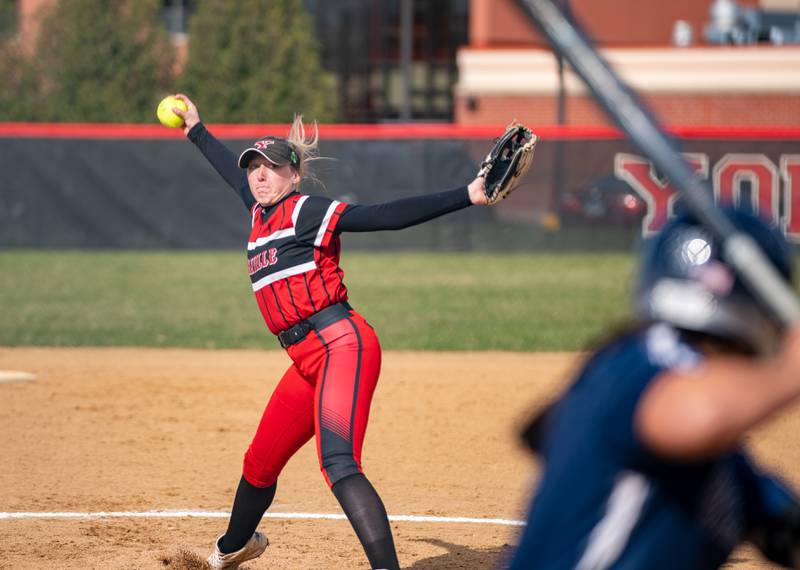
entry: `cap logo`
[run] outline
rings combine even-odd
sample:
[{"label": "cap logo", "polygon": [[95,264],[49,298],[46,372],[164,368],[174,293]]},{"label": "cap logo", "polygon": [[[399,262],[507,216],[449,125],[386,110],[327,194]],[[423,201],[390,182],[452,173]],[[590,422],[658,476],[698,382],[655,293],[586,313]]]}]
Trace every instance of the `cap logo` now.
[{"label": "cap logo", "polygon": [[271,139],[267,139],[263,140],[257,141],[253,144],[255,148],[261,150],[265,149],[268,145],[274,144],[275,141]]},{"label": "cap logo", "polygon": [[690,265],[702,265],[709,261],[711,257],[711,246],[706,240],[701,237],[695,237],[684,244],[683,256]]}]

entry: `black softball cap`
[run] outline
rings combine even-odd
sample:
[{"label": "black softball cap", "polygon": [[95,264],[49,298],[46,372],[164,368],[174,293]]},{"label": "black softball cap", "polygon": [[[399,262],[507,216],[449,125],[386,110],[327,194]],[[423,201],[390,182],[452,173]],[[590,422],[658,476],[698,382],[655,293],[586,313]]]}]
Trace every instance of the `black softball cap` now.
[{"label": "black softball cap", "polygon": [[256,155],[262,156],[276,166],[290,165],[298,169],[300,161],[299,156],[293,145],[287,139],[279,137],[269,136],[256,141],[248,148],[242,152],[238,160],[238,166],[241,168],[247,168],[248,164]]}]

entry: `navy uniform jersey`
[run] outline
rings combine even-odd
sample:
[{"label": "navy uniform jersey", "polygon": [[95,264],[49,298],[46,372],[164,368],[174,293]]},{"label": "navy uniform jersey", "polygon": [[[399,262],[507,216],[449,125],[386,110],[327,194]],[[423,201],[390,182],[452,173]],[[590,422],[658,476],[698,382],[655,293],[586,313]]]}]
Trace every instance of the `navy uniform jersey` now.
[{"label": "navy uniform jersey", "polygon": [[345,204],[328,198],[316,196],[312,197],[294,192],[274,206],[265,209],[255,202],[251,207],[251,230],[247,245],[248,271],[259,308],[270,331],[276,334],[290,327],[331,304],[347,300],[347,292],[339,265],[340,249],[340,237],[335,230]]},{"label": "navy uniform jersey", "polygon": [[533,568],[594,570],[609,569],[694,569],[719,567],[769,509],[777,509],[790,501],[782,486],[754,468],[745,454],[738,452],[695,463],[680,463],[657,456],[642,445],[633,429],[634,412],[644,390],[653,379],[666,369],[696,366],[702,358],[672,327],[658,323],[613,342],[590,359],[570,389],[552,406],[542,423],[538,447],[544,470],[521,541],[511,566],[513,570]]}]

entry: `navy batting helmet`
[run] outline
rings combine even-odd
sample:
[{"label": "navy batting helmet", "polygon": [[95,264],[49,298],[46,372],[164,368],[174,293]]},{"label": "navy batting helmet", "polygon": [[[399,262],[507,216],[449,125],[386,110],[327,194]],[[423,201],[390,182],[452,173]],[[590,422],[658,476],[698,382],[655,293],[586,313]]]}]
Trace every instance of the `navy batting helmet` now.
[{"label": "navy batting helmet", "polygon": [[[752,294],[723,258],[721,244],[689,214],[683,214],[667,224],[660,234],[648,242],[642,263],[636,296],[636,311],[640,317],[651,320],[666,321],[681,329],[709,334],[738,344],[758,353],[774,352],[780,338],[781,328],[756,301]],[[725,212],[738,230],[752,237],[782,275],[791,282],[792,266],[791,251],[781,232],[753,214],[727,208]]]}]

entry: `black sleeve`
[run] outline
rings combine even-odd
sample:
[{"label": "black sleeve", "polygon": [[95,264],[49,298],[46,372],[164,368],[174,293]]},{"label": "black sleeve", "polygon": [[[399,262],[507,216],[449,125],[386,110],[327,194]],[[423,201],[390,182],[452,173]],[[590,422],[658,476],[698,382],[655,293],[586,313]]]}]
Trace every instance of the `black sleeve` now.
[{"label": "black sleeve", "polygon": [[412,197],[375,205],[348,205],[342,214],[336,231],[362,232],[385,230],[395,230],[410,227],[467,207],[471,204],[466,186],[455,190],[420,196]]},{"label": "black sleeve", "polygon": [[187,136],[192,143],[194,143],[208,161],[222,177],[240,196],[248,210],[256,203],[250,191],[245,171],[238,167],[237,158],[233,153],[206,129],[201,121],[188,132]]},{"label": "black sleeve", "polygon": [[734,457],[734,462],[744,495],[744,506],[749,534],[748,538],[768,559],[783,566],[794,568],[800,567],[800,503],[796,495],[784,482],[773,476],[758,469],[744,453],[737,453]]}]

